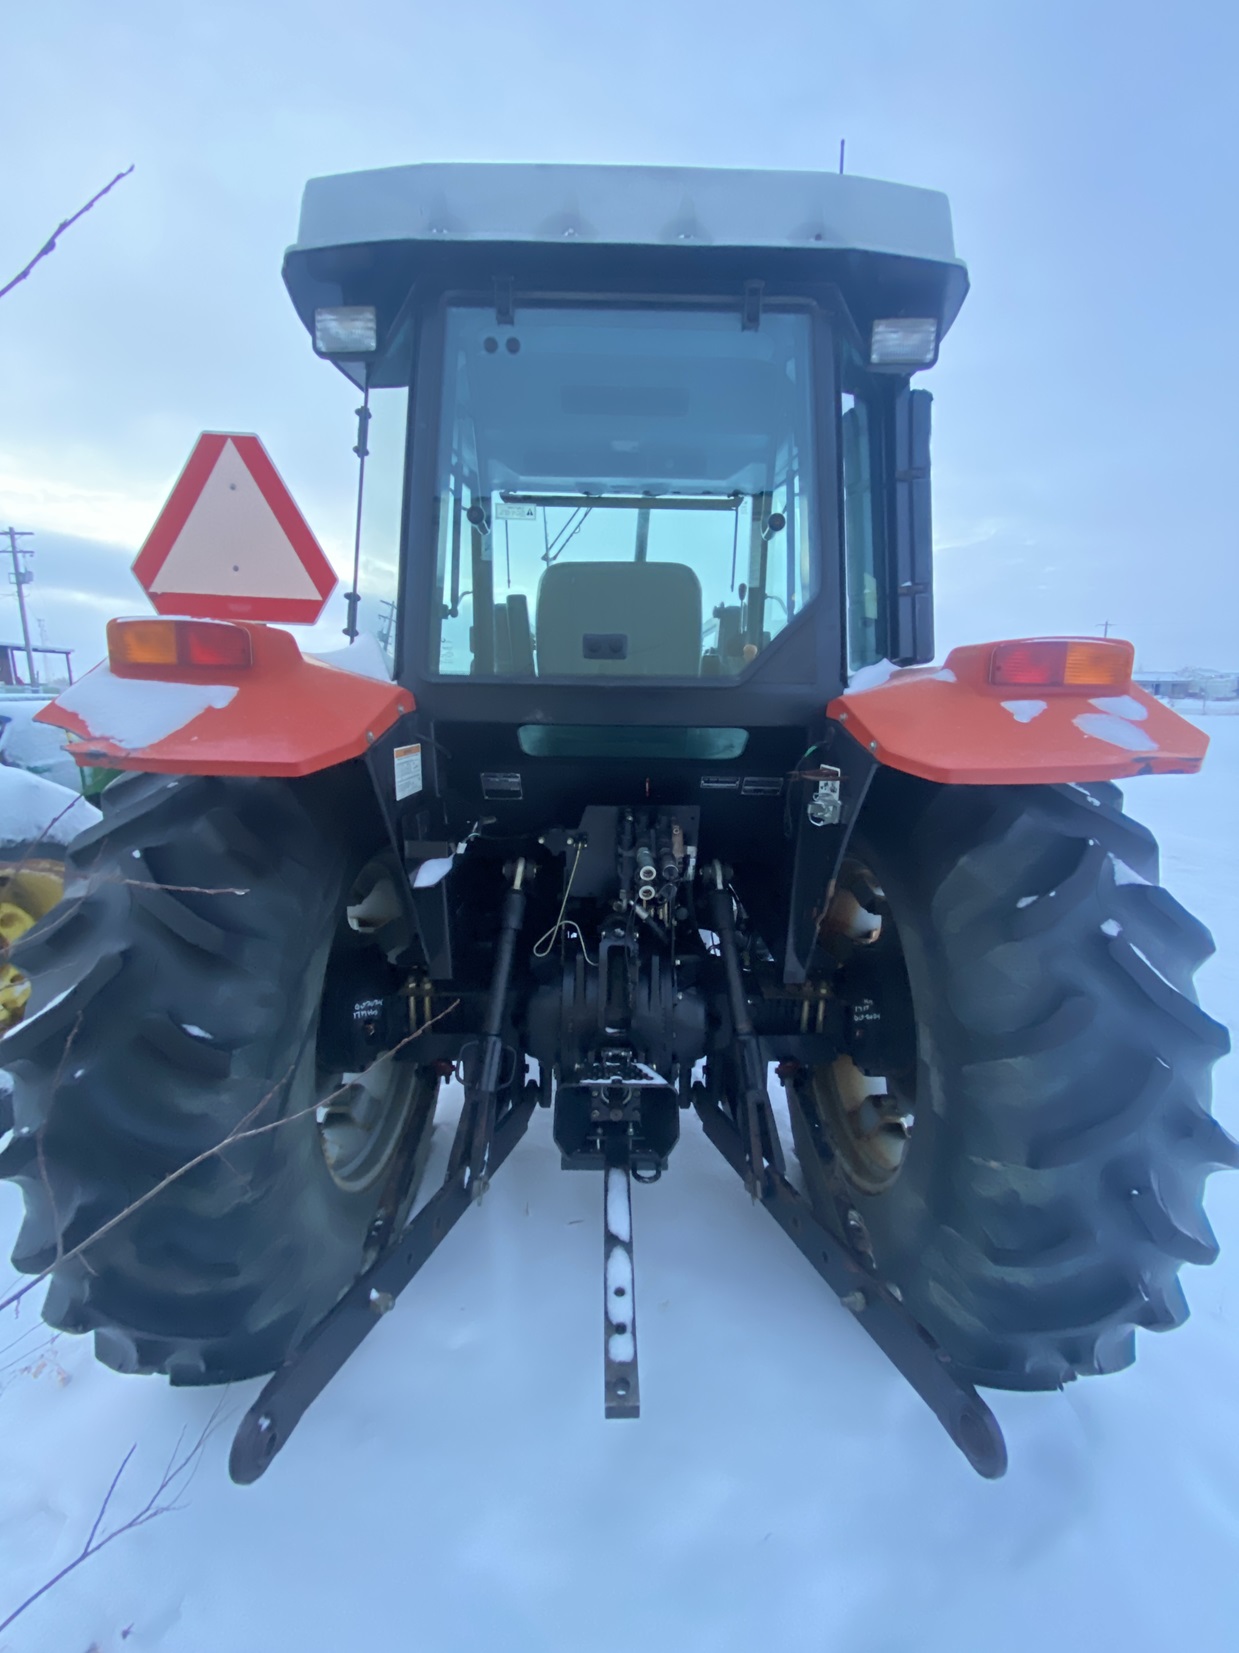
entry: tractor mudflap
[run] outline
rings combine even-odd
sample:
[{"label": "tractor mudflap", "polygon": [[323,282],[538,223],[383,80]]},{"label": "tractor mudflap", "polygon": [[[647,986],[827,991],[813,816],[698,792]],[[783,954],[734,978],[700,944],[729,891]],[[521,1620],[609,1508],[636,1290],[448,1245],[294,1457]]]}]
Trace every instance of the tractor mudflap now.
[{"label": "tractor mudflap", "polygon": [[[864,1245],[863,1232],[842,1216],[837,1233],[788,1181],[768,1098],[765,1066],[759,1062],[760,1047],[744,997],[732,907],[718,868],[712,910],[731,1001],[735,1053],[740,1079],[733,1108],[701,1087],[694,1088],[694,1103],[706,1135],[872,1339],[939,1419],[949,1436],[978,1473],[989,1480],[1004,1475],[1007,1465],[1006,1445],[995,1416],[967,1380],[951,1371],[951,1357],[905,1308],[874,1271],[872,1257]],[[789,1107],[800,1108],[792,1087],[788,1088]]]},{"label": "tractor mudflap", "polygon": [[[410,1222],[393,1245],[363,1274],[268,1382],[239,1425],[230,1453],[229,1470],[233,1482],[250,1485],[264,1473],[303,1415],[395,1301],[477,1197],[466,1161],[480,1103],[462,1109],[448,1172],[443,1185]],[[503,1113],[485,1146],[488,1175],[493,1175],[522,1137],[536,1105],[536,1096],[524,1094]]]}]

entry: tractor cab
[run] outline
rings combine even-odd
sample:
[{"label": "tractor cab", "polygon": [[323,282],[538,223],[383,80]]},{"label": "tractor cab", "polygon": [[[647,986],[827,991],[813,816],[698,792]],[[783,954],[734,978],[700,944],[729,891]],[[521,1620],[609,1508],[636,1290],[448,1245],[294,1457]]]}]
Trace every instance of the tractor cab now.
[{"label": "tractor cab", "polygon": [[318,179],[306,186],[298,241],[285,256],[285,282],[316,347],[362,387],[410,387],[397,676],[431,717],[457,722],[575,725],[585,721],[739,727],[812,722],[853,669],[884,657],[907,665],[932,657],[928,483],[928,395],[908,390],[911,373],[930,365],[967,289],[964,267],[954,256],[948,204],[938,193],[848,176],[661,168],[430,164]]}]

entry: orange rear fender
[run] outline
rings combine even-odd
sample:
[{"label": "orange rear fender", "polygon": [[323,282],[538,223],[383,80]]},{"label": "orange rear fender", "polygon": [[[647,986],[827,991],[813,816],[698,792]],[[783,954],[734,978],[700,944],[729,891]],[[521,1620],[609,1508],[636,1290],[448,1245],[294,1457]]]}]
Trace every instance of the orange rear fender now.
[{"label": "orange rear fender", "polygon": [[244,626],[252,639],[252,664],[239,668],[195,667],[155,668],[102,663],[35,715],[38,721],[61,727],[77,738],[69,746],[78,765],[188,775],[240,775],[294,777],[317,772],[363,754],[401,715],[414,709],[413,695],[398,685],[304,657],[290,632],[255,622],[232,622]]},{"label": "orange rear fender", "polygon": [[1037,784],[1113,780],[1149,773],[1194,772],[1200,769],[1209,742],[1205,733],[1130,681],[1101,690],[1056,687],[998,686],[988,681],[994,643],[955,648],[942,668],[899,670],[877,687],[848,690],[831,702],[826,711],[885,766],[933,781],[949,784]]}]

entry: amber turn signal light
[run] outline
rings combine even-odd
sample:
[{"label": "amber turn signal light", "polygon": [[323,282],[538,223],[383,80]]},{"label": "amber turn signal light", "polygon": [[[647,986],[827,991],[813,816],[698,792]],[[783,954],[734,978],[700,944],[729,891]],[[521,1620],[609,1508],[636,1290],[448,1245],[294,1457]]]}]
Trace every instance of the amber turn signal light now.
[{"label": "amber turn signal light", "polygon": [[998,644],[991,655],[989,680],[992,685],[1008,687],[1066,688],[1088,690],[1123,688],[1129,685],[1134,664],[1134,649],[1128,641],[1102,639],[1032,639]]},{"label": "amber turn signal light", "polygon": [[123,619],[110,621],[107,626],[108,656],[110,664],[123,667],[210,668],[233,670],[252,665],[252,645],[249,632],[243,627],[227,621],[179,619]]}]

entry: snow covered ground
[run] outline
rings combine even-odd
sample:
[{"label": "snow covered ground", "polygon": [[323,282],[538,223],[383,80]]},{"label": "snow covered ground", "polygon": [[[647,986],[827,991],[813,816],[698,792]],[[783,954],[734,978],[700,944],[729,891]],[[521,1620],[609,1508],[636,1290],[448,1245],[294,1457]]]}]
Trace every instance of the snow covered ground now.
[{"label": "snow covered ground", "polygon": [[[305,1421],[263,1482],[242,1491],[226,1479],[229,1433],[259,1386],[236,1385],[179,1509],[115,1541],[0,1635],[5,1652],[259,1653],[398,1648],[511,1653],[708,1653],[759,1648],[859,1653],[1041,1653],[1049,1647],[1230,1653],[1239,1629],[1239,1177],[1215,1177],[1207,1204],[1224,1252],[1214,1269],[1184,1271],[1194,1318],[1170,1337],[1144,1335],[1135,1369],[1052,1396],[989,1395],[1008,1437],[1012,1469],[998,1484],[977,1480],[936,1424],[689,1121],[665,1180],[634,1192],[643,1417],[636,1423],[602,1419],[601,1178],[560,1172],[542,1112],[512,1161]],[[121,1519],[145,1502],[183,1431],[192,1441],[220,1399],[102,1370],[83,1341],[60,1338],[49,1352],[30,1302],[0,1325],[0,1618],[79,1549],[120,1459],[137,1446],[113,1504]],[[1134,781],[1128,801],[1163,841],[1165,882],[1213,927],[1221,955],[1201,971],[1202,998],[1216,1017],[1239,1024],[1239,719],[1206,718],[1215,745],[1203,775]],[[1216,1112],[1239,1131],[1239,1079],[1233,1058],[1219,1068]],[[0,1184],[0,1242],[6,1249],[19,1223],[17,1191]]]}]

